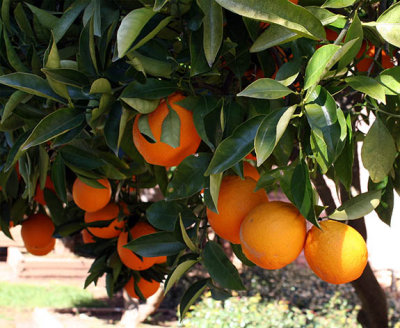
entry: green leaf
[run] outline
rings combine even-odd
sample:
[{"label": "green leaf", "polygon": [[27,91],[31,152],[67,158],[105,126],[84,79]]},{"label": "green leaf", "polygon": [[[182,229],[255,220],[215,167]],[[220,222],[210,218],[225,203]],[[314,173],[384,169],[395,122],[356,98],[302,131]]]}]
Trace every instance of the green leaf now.
[{"label": "green leaf", "polygon": [[67,203],[66,182],[66,176],[65,165],[63,160],[61,154],[57,154],[57,155],[53,163],[51,170],[51,180],[53,181],[56,193],[64,203]]},{"label": "green leaf", "polygon": [[[206,126],[206,119],[207,115],[217,109],[220,103],[216,97],[208,96],[200,96],[196,97],[192,96],[189,96],[184,99],[178,102],[179,105],[193,112],[193,118],[196,129],[199,134],[201,138],[208,146],[211,150],[215,150],[215,147],[208,136]],[[207,120],[207,125],[211,124]]]},{"label": "green leaf", "polygon": [[380,84],[375,79],[365,76],[358,75],[360,76],[352,76],[345,79],[346,83],[350,85],[354,89],[382,102],[385,104],[386,102],[385,91],[384,87]]},{"label": "green leaf", "polygon": [[378,18],[376,22],[376,28],[385,41],[397,47],[400,47],[400,3],[395,3],[390,7],[382,14]]},{"label": "green leaf", "polygon": [[170,78],[173,71],[173,66],[171,62],[165,60],[161,60],[146,56],[142,55],[138,51],[134,51],[127,54],[131,61],[135,60],[139,61],[141,66],[145,73],[153,76],[160,77]]},{"label": "green leaf", "polygon": [[275,46],[293,41],[301,37],[302,36],[290,30],[285,27],[280,25],[273,24],[262,32],[258,38],[254,42],[249,51],[253,53],[256,52],[260,52]]},{"label": "green leaf", "polygon": [[364,167],[368,170],[371,180],[375,183],[382,181],[389,173],[392,168],[397,152],[393,138],[384,123],[377,117],[374,123],[369,130],[364,140],[361,152],[361,156]]},{"label": "green leaf", "polygon": [[172,81],[160,80],[152,78],[148,78],[144,84],[142,84],[136,81],[130,83],[123,91],[120,98],[133,98],[156,99],[160,99],[168,96],[176,91],[177,87],[176,83],[172,82]]},{"label": "green leaf", "polygon": [[352,220],[360,218],[368,214],[374,210],[379,204],[381,198],[382,190],[376,190],[360,194],[344,203],[332,213],[329,217],[336,220]]},{"label": "green leaf", "polygon": [[10,31],[11,30],[10,19],[10,8],[11,0],[3,0],[1,6],[1,18],[4,23],[5,27]]},{"label": "green leaf", "polygon": [[252,267],[256,265],[248,259],[247,258],[243,253],[241,244],[232,244],[231,242],[231,247],[234,253],[239,259],[242,263],[246,265]]},{"label": "green leaf", "polygon": [[5,120],[11,116],[14,110],[21,102],[24,103],[28,101],[32,98],[32,95],[26,93],[22,91],[17,90],[11,95],[5,105],[3,113],[1,120],[1,123],[4,123]]},{"label": "green leaf", "polygon": [[139,113],[146,114],[153,112],[157,107],[159,104],[159,99],[150,100],[137,98],[120,98],[120,99],[131,107],[138,111]]},{"label": "green leaf", "polygon": [[[153,17],[156,13],[152,9],[148,8],[140,8],[132,11],[127,15],[123,19],[117,33],[118,56],[121,58],[128,52],[135,41],[140,35],[143,29],[146,25]],[[166,19],[154,29],[147,35],[152,37],[160,31],[164,27],[169,23],[170,17],[167,22]],[[140,45],[145,43],[139,41]],[[138,47],[139,43],[135,46]]]},{"label": "green leaf", "polygon": [[161,10],[169,0],[155,0],[153,8],[153,12],[154,11],[156,12]]},{"label": "green leaf", "polygon": [[162,131],[160,141],[165,143],[169,145],[174,148],[180,147],[180,139],[181,123],[179,115],[176,112],[168,103],[167,99],[167,105],[169,110],[167,115],[163,121],[162,126]]},{"label": "green leaf", "polygon": [[256,0],[216,0],[221,6],[237,14],[254,19],[280,25],[289,29],[303,36],[314,39],[325,39],[325,31],[319,19],[318,19],[303,7],[295,5],[288,1],[284,1],[266,0],[262,1]]},{"label": "green leaf", "polygon": [[198,156],[190,155],[183,160],[176,169],[172,178],[168,185],[166,196],[167,200],[176,200],[191,197],[202,189],[205,184],[205,179],[204,174],[208,166],[211,159],[211,154],[207,153],[199,153]]},{"label": "green leaf", "polygon": [[205,175],[215,174],[223,172],[238,162],[249,153],[251,152],[254,146],[254,139],[258,129],[265,116],[257,116],[248,120],[240,125],[233,131],[232,135],[222,141],[218,146],[211,161],[209,166],[206,171]]},{"label": "green leaf", "polygon": [[236,96],[241,96],[253,98],[264,99],[278,99],[288,95],[289,94],[294,92],[285,86],[281,83],[275,80],[268,78],[262,78],[253,82]]},{"label": "green leaf", "polygon": [[[100,158],[86,149],[80,148],[70,145],[65,145],[60,151],[62,157],[67,165],[70,164],[75,167],[85,170],[93,170],[101,167],[105,165],[105,162]],[[100,183],[101,188],[105,188]]]},{"label": "green leaf", "polygon": [[383,71],[378,75],[377,80],[379,83],[383,85],[386,94],[389,95],[399,95],[400,93],[400,67],[397,66],[392,68]]},{"label": "green leaf", "polygon": [[180,321],[182,321],[185,315],[189,309],[200,296],[206,288],[209,281],[209,278],[205,279],[202,279],[198,281],[189,287],[186,291],[182,297],[179,307],[180,315]]},{"label": "green leaf", "polygon": [[335,172],[335,176],[337,176],[341,182],[345,187],[347,191],[350,191],[351,186],[352,182],[353,169],[354,153],[354,139],[352,135],[352,128],[351,117],[349,114],[346,120],[348,129],[348,133],[344,147],[341,153],[335,161],[334,164]]},{"label": "green leaf", "polygon": [[336,123],[338,118],[337,115],[337,106],[335,100],[327,90],[321,86],[317,86],[310,96],[308,102],[305,107],[305,112],[309,123],[312,128],[323,128],[332,125]]},{"label": "green leaf", "polygon": [[165,285],[164,294],[165,295],[166,295],[176,282],[179,281],[182,276],[194,265],[199,262],[196,260],[188,260],[179,264],[169,276]]},{"label": "green leaf", "polygon": [[64,68],[53,69],[49,68],[44,68],[40,70],[49,77],[50,77],[56,81],[68,85],[80,88],[87,86],[89,86],[89,80],[87,76],[81,72],[77,70]]},{"label": "green leaf", "polygon": [[197,0],[197,2],[204,14],[203,21],[203,47],[205,55],[207,61],[209,66],[212,67],[221,45],[223,38],[223,16],[222,7],[214,0]]},{"label": "green leaf", "polygon": [[122,112],[122,108],[120,102],[115,102],[112,106],[106,122],[104,128],[104,136],[107,144],[109,148],[113,151],[115,155],[118,155],[118,150],[119,129],[121,118]]},{"label": "green leaf", "polygon": [[328,44],[317,49],[311,58],[306,67],[305,76],[305,82],[304,89],[306,90],[315,85],[323,78],[323,75],[328,64],[341,47],[333,44]]},{"label": "green leaf", "polygon": [[204,73],[209,72],[210,68],[207,62],[203,48],[203,33],[201,29],[194,31],[190,34],[190,42],[189,46],[191,63],[190,72],[190,76],[195,76]]},{"label": "green leaf", "polygon": [[301,66],[301,60],[299,59],[295,59],[290,61],[283,64],[279,69],[276,75],[275,80],[286,86],[288,86],[292,84],[296,79],[300,72]]},{"label": "green leaf", "polygon": [[244,290],[245,288],[241,280],[238,272],[236,268],[229,260],[223,250],[221,246],[215,242],[209,241],[205,246],[202,253],[202,259],[205,267],[210,275],[212,279],[224,288],[236,290]]},{"label": "green leaf", "polygon": [[159,232],[143,236],[131,241],[127,244],[124,247],[136,253],[141,256],[146,257],[153,257],[175,255],[181,251],[186,248],[185,244],[178,240],[173,232]]},{"label": "green leaf", "polygon": [[58,42],[65,34],[76,19],[85,7],[89,4],[90,0],[78,0],[73,2],[71,6],[68,9],[64,11],[63,15],[58,19],[57,23],[54,27],[53,32],[55,42]]},{"label": "green leaf", "polygon": [[171,232],[175,230],[176,223],[179,217],[180,211],[181,213],[181,208],[176,202],[170,201],[161,200],[161,201],[156,202],[149,206],[146,211],[146,216],[150,224],[156,228],[162,230]]},{"label": "green leaf", "polygon": [[22,72],[29,72],[28,68],[23,64],[20,58],[10,40],[7,32],[6,29],[3,29],[3,34],[4,42],[6,46],[6,53],[9,64],[17,71]]},{"label": "green leaf", "polygon": [[34,42],[35,42],[35,37],[33,33],[32,27],[25,13],[22,3],[21,2],[16,5],[16,6],[14,10],[14,16],[18,25],[21,30],[28,38]]},{"label": "green leaf", "polygon": [[381,182],[376,184],[369,180],[368,183],[368,191],[378,190],[382,190],[382,195],[380,200],[380,204],[374,209],[380,219],[389,226],[391,225],[392,213],[393,215],[394,200],[393,183],[391,178],[387,177]]},{"label": "green leaf", "polygon": [[0,76],[0,83],[11,87],[25,92],[29,94],[36,95],[40,97],[48,98],[54,100],[58,102],[65,103],[65,99],[56,94],[51,88],[46,80],[43,79],[36,75],[22,72],[18,72]]},{"label": "green leaf", "polygon": [[347,53],[343,55],[338,64],[338,71],[345,67],[352,62],[358,53],[362,45],[363,37],[363,31],[361,22],[357,14],[356,14],[352,22],[346,35],[345,42],[348,42],[352,40],[357,39],[355,43],[351,47]]},{"label": "green leaf", "polygon": [[31,133],[31,130],[27,130],[29,131],[26,131],[17,138],[15,142],[12,146],[8,153],[5,165],[5,171],[7,171],[14,166],[14,165],[24,152],[21,150],[21,146],[24,144]]},{"label": "green leaf", "polygon": [[111,84],[110,83],[107,79],[103,78],[99,78],[92,83],[89,94],[94,94],[98,93],[102,94],[104,93],[111,94],[112,92]]},{"label": "green leaf", "polygon": [[23,145],[21,147],[22,151],[45,142],[50,140],[80,125],[81,125],[85,118],[83,113],[74,109],[68,108],[62,108],[48,115],[39,122]]},{"label": "green leaf", "polygon": [[285,107],[275,111],[265,116],[258,129],[254,142],[256,155],[257,155],[257,166],[260,166],[272,153],[275,147],[279,141],[286,129],[292,116],[298,106],[296,105],[289,107]]},{"label": "green leaf", "polygon": [[186,245],[192,252],[196,253],[200,252],[198,248],[189,237],[183,222],[181,217],[179,220],[182,237]]},{"label": "green leaf", "polygon": [[302,160],[295,168],[292,176],[290,186],[291,190],[291,194],[293,198],[293,202],[303,216],[310,222],[319,228],[319,224],[316,218],[314,207],[314,197],[309,175],[308,168],[304,160]]},{"label": "green leaf", "polygon": [[342,8],[346,7],[351,6],[357,1],[355,0],[326,0],[322,7],[325,8]]},{"label": "green leaf", "polygon": [[47,11],[34,6],[28,3],[25,3],[32,12],[37,18],[41,25],[42,25],[50,30],[54,29],[57,25],[60,19],[51,14]]}]

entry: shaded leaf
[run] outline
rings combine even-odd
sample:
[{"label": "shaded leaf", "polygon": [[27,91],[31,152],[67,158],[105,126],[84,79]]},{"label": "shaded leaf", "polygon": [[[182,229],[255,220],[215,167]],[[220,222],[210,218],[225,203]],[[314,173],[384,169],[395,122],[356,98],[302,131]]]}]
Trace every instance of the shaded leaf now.
[{"label": "shaded leaf", "polygon": [[294,92],[281,83],[275,80],[268,78],[262,78],[253,82],[236,96],[241,96],[262,99],[278,99],[288,95],[289,94]]}]

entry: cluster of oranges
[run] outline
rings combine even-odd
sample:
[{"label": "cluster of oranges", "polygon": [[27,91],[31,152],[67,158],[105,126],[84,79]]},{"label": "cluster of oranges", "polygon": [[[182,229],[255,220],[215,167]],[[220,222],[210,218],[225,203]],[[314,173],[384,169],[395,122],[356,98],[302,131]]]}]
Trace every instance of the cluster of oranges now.
[{"label": "cluster of oranges", "polygon": [[[111,200],[112,191],[110,182],[106,179],[101,179],[97,180],[104,188],[96,188],[89,185],[77,178],[73,184],[72,193],[73,199],[76,205],[85,211],[84,220],[88,227],[82,231],[82,238],[85,243],[92,243],[96,241],[94,237],[102,239],[118,238],[117,245],[117,249],[121,262],[127,267],[133,270],[140,271],[145,270],[157,263],[162,263],[166,262],[166,257],[146,257],[140,258],[130,250],[123,247],[129,242],[129,235],[132,240],[142,236],[157,232],[152,226],[145,222],[138,222],[129,230],[125,229],[126,223],[123,217],[130,215],[129,210],[126,204],[122,202],[116,203]],[[157,281],[153,280],[149,281],[141,277],[136,283],[143,297],[147,298],[156,292],[161,284]],[[125,287],[126,290],[131,297],[139,298],[134,288],[135,282],[132,276]],[[90,226],[94,223],[104,221],[105,224],[100,226]]]},{"label": "cluster of oranges", "polygon": [[312,270],[323,280],[335,284],[345,283],[355,280],[362,274],[367,262],[367,250],[365,242],[361,235],[353,228],[345,224],[330,220],[321,222],[321,229],[314,226],[307,232],[305,219],[293,204],[280,201],[269,201],[267,195],[264,190],[254,191],[256,187],[256,181],[248,176],[243,179],[237,176],[225,176],[221,183],[218,200],[218,214],[208,209],[207,214],[209,223],[217,235],[235,244],[241,244],[243,252],[247,258],[259,266],[266,269],[280,269],[295,260],[303,249],[307,260]]}]

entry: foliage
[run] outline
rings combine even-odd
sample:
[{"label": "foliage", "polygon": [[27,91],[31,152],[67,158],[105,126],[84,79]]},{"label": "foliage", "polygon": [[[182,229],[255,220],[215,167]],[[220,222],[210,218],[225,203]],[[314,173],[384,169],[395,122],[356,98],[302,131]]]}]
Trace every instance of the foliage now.
[{"label": "foliage", "polygon": [[[168,256],[168,262],[137,273],[123,266],[116,251],[116,239],[96,239],[95,243],[84,246],[85,251],[95,258],[86,282],[87,286],[105,274],[109,296],[122,288],[131,276],[162,281],[166,275],[176,280],[198,263],[206,267],[212,277],[195,282],[182,297],[183,314],[205,289],[227,294],[231,288],[241,289],[242,283],[237,272],[221,248],[209,238],[206,207],[216,212],[219,187],[224,174],[243,175],[243,162],[249,154],[257,155],[255,163],[261,174],[257,187],[270,190],[279,186],[307,220],[317,226],[321,210],[313,182],[323,175],[334,182],[343,199],[351,197],[330,216],[339,220],[356,219],[374,210],[384,222],[390,224],[393,207],[393,193],[400,190],[399,153],[400,146],[398,61],[400,5],[393,1],[335,1],[303,0],[298,5],[286,0],[131,0],[90,0],[36,1],[2,0],[0,20],[0,227],[7,236],[10,221],[17,225],[34,212],[49,212],[56,227],[55,236],[61,238],[78,232],[87,226],[83,219],[84,214],[71,199],[72,183],[78,177],[93,188],[101,188],[97,180],[103,178],[111,180],[112,200],[127,203],[129,214],[119,214],[127,229],[146,217],[159,232],[130,241],[127,247],[141,256]],[[148,119],[162,101],[167,102],[169,113],[163,122],[160,140],[175,149],[179,141],[181,121],[167,101],[174,92],[186,95],[178,104],[192,112],[195,128],[202,141],[196,155],[191,155],[174,169],[147,164],[132,142],[132,125],[137,116],[140,133],[151,143],[155,140]],[[357,196],[350,193],[353,182],[352,164],[357,153],[356,142],[362,142],[362,161],[370,176],[369,192]],[[54,191],[46,188],[44,192],[46,207],[33,200],[38,186],[44,188],[48,175],[54,182]],[[144,189],[157,187],[165,200],[147,202],[140,197]],[[330,29],[339,34],[333,41],[325,37]],[[373,46],[375,58],[368,58],[367,53]],[[366,133],[363,124],[375,120]],[[110,223],[99,220],[97,227]],[[361,69],[361,63],[367,62],[367,69]]]}]

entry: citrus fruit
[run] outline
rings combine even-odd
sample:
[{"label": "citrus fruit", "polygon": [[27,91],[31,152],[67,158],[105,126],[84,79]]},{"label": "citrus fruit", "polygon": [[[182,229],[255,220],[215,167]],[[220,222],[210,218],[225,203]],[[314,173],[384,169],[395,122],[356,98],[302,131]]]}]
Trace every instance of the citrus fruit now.
[{"label": "citrus fruit", "polygon": [[267,269],[278,269],[283,267],[295,260],[301,252],[303,248],[306,236],[306,220],[299,212],[296,207],[289,203],[278,201],[272,201],[258,205],[251,210],[243,221],[240,230],[240,238],[243,252],[252,262],[261,267]]},{"label": "citrus fruit", "polygon": [[[169,167],[179,165],[183,159],[192,154],[195,153],[201,141],[194,124],[192,112],[176,103],[186,98],[180,94],[174,94],[168,98],[168,106],[166,101],[162,101],[158,107],[153,112],[148,115],[148,123],[156,142],[149,142],[140,132],[138,123],[139,123],[140,114],[136,116],[133,127],[133,140],[136,147],[139,152],[147,162],[151,164]],[[168,107],[169,106],[174,110],[179,117],[180,121],[180,141],[179,146],[175,148],[161,141],[162,125],[170,110]]]},{"label": "citrus fruit", "polygon": [[264,190],[254,191],[256,187],[256,182],[254,179],[247,177],[243,180],[237,176],[225,176],[222,181],[220,188],[218,199],[218,214],[207,208],[207,213],[208,221],[211,226],[217,235],[235,244],[239,244],[240,242],[239,232],[241,223],[249,211],[259,204],[268,201],[268,198]]},{"label": "citrus fruit", "polygon": [[[124,221],[122,220],[119,221],[118,218],[120,211],[120,207],[115,203],[110,203],[96,212],[85,212],[84,219],[85,223],[91,223],[99,221],[106,221],[113,220],[107,226],[103,227],[86,227],[93,235],[97,237],[106,239],[115,237],[119,235],[121,231],[124,226]],[[125,215],[129,214],[126,205],[122,207]]]},{"label": "citrus fruit", "polygon": [[368,72],[368,71],[373,64],[374,60],[375,52],[375,46],[371,44],[368,43],[370,42],[363,41],[360,49],[357,55],[356,56],[357,59],[359,59],[364,55],[366,56],[356,64],[356,67],[359,72]]},{"label": "citrus fruit", "polygon": [[92,234],[86,229],[81,230],[82,240],[84,244],[95,243],[95,241]]},{"label": "citrus fruit", "polygon": [[[142,294],[145,299],[146,297],[146,299],[156,293],[160,286],[160,283],[154,280],[149,281],[143,278],[142,278],[137,282],[137,286]],[[133,277],[131,277],[125,286],[125,289],[129,295],[133,298],[141,298],[136,294],[135,290],[134,281]]]},{"label": "citrus fruit", "polygon": [[153,258],[155,259],[155,264],[162,264],[166,262],[167,260],[167,256],[161,256]]},{"label": "citrus fruit", "polygon": [[[124,231],[119,234],[117,245],[117,250],[121,260],[124,265],[134,270],[138,271],[147,269],[154,265],[157,257],[145,257],[139,258],[132,250],[122,247],[128,243],[128,231]],[[145,222],[139,222],[129,230],[130,233],[133,240],[142,236],[150,234],[157,232],[151,225]]]},{"label": "citrus fruit", "polygon": [[76,205],[80,208],[88,212],[94,212],[99,210],[107,205],[111,198],[111,187],[110,182],[106,179],[102,179],[96,180],[106,188],[96,188],[88,185],[78,178],[77,178],[73,184],[72,193],[73,199]]},{"label": "citrus fruit", "polygon": [[37,256],[43,256],[49,254],[54,248],[56,241],[55,237],[54,239],[53,237],[49,244],[41,248],[30,247],[30,246],[25,245],[26,250],[31,254]]},{"label": "citrus fruit", "polygon": [[258,181],[260,177],[260,173],[258,172],[257,168],[250,164],[249,162],[245,161],[243,163],[243,173],[245,177],[249,177],[255,179],[253,180]]},{"label": "citrus fruit", "polygon": [[21,236],[27,249],[35,250],[36,249],[42,249],[48,247],[54,238],[52,236],[54,232],[55,228],[53,223],[50,217],[41,213],[36,214],[32,215],[22,222],[21,227]]},{"label": "citrus fruit", "polygon": [[[40,184],[38,181],[36,188],[35,196],[33,198],[34,200],[44,206],[46,205],[46,202],[44,196],[44,190],[40,188]],[[48,189],[54,192],[55,192],[55,188],[53,183],[49,176],[47,176],[46,179],[44,188]]]},{"label": "citrus fruit", "polygon": [[368,253],[366,244],[361,234],[349,225],[331,220],[320,222],[321,230],[314,226],[308,232],[304,249],[304,254],[309,265],[316,275],[324,281],[334,284],[341,284],[350,282],[360,277],[364,270],[368,260]]},{"label": "citrus fruit", "polygon": [[387,54],[383,49],[381,55],[381,60],[382,66],[384,69],[388,69],[393,67],[395,66],[391,59],[391,56]]}]

